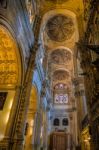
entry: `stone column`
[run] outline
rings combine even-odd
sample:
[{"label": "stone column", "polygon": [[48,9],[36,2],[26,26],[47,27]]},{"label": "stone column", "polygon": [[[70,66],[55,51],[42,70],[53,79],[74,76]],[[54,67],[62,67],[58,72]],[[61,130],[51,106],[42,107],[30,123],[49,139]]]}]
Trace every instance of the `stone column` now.
[{"label": "stone column", "polygon": [[20,93],[19,100],[19,105],[18,105],[15,117],[15,121],[13,126],[14,130],[12,133],[12,138],[14,143],[12,147],[13,150],[15,149],[18,150],[22,150],[23,146],[24,136],[26,121],[26,117],[28,109],[30,97],[30,93],[32,85],[33,70],[34,66],[35,57],[36,53],[35,52],[31,54],[29,65],[27,69],[27,70],[24,83]]},{"label": "stone column", "polygon": [[40,147],[40,138],[41,132],[42,118],[42,113],[40,109],[36,114],[35,116],[34,127],[34,131],[33,144],[33,150],[38,150]]},{"label": "stone column", "polygon": [[39,16],[38,18],[39,14],[37,17],[37,20],[35,28],[36,33],[34,34],[35,38],[34,45],[31,51],[31,52],[28,65],[27,68],[24,78],[23,86],[20,92],[20,94],[18,98],[19,100],[19,104],[16,111],[15,117],[15,121],[13,125],[14,131],[13,129],[12,134],[11,138],[13,142],[13,144],[9,146],[9,150],[23,150],[24,134],[25,133],[26,119],[29,103],[30,98],[30,94],[32,85],[32,80],[34,71],[35,63],[36,53],[38,49],[38,43],[40,27],[41,19]]}]

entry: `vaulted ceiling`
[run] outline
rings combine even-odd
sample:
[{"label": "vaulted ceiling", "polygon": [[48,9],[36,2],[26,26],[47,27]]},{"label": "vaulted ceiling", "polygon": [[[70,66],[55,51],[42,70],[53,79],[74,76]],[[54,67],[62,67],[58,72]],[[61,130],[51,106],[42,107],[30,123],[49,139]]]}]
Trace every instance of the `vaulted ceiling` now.
[{"label": "vaulted ceiling", "polygon": [[[52,81],[52,86],[53,88],[56,84],[61,83],[66,84],[69,88],[69,89],[71,92],[73,88],[72,85],[72,81],[74,77],[74,57],[76,49],[76,42],[78,42],[80,36],[82,36],[83,28],[83,1],[81,0],[40,0],[39,2],[38,0],[40,13],[43,17],[43,18],[41,26],[41,38],[45,51],[47,51],[48,55],[48,59],[50,63],[51,66],[49,72],[50,70],[50,73]],[[72,97],[71,96],[72,94],[68,96]]]}]

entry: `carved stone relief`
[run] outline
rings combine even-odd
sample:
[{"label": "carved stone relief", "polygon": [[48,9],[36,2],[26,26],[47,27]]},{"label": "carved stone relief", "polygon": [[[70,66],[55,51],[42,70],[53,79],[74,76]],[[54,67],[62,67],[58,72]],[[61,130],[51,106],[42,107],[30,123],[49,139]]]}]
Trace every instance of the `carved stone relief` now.
[{"label": "carved stone relief", "polygon": [[48,22],[46,26],[47,35],[48,35],[50,39],[55,41],[60,42],[70,39],[74,32],[74,25],[72,19],[70,17],[62,15],[63,14],[59,14],[51,18]]},{"label": "carved stone relief", "polygon": [[16,53],[17,48],[15,43],[14,42],[12,38],[6,30],[2,27],[0,27],[0,85],[9,84],[17,84],[18,80],[18,64],[17,60]]},{"label": "carved stone relief", "polygon": [[57,49],[51,53],[51,62],[57,64],[63,64],[68,63],[71,59],[71,53],[68,51],[64,49]]},{"label": "carved stone relief", "polygon": [[69,72],[68,72],[64,70],[58,70],[54,72],[53,77],[54,82],[56,80],[61,80],[59,81],[64,80],[65,80],[69,78]]}]

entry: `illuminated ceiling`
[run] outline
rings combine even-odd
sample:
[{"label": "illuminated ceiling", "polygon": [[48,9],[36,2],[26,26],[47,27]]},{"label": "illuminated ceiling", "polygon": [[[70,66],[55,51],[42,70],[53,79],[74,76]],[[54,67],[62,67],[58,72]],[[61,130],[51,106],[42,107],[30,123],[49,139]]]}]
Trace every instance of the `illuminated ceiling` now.
[{"label": "illuminated ceiling", "polygon": [[[75,43],[79,40],[79,34],[81,37],[81,35],[83,31],[83,21],[82,23],[83,17],[83,1],[81,0],[53,0],[55,1],[49,0],[41,0],[39,3],[40,14],[44,16],[43,17],[41,27],[41,38],[43,45],[43,46],[48,53],[49,57],[50,69],[49,71],[51,76],[53,88],[56,84],[63,83],[61,84],[66,84],[71,92],[72,94],[72,88],[73,90],[72,84],[72,80],[74,76],[74,61],[73,57],[75,53],[76,45]],[[69,95],[71,97],[72,95],[73,94]]]}]

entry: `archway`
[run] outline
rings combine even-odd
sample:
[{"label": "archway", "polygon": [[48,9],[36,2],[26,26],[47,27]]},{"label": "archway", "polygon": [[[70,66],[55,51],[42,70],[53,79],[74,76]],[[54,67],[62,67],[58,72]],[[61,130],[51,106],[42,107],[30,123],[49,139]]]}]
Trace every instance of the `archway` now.
[{"label": "archway", "polygon": [[38,100],[38,96],[37,89],[36,90],[35,86],[32,86],[30,97],[29,105],[27,117],[26,121],[25,136],[25,146],[24,144],[25,150],[31,150],[33,145],[34,133],[35,119],[35,115],[37,111],[37,109],[38,103],[37,105]]},{"label": "archway", "polygon": [[17,47],[16,41],[8,30],[7,28],[2,25],[0,25],[0,118],[2,121],[2,123],[0,123],[0,141],[4,138],[7,133],[8,128],[7,127],[9,126],[9,122],[13,122],[12,121],[10,117],[11,116],[13,112],[12,110],[15,103],[14,99],[16,92],[17,87],[21,84],[21,78],[22,72],[21,67],[22,69],[21,59],[18,46]]}]

